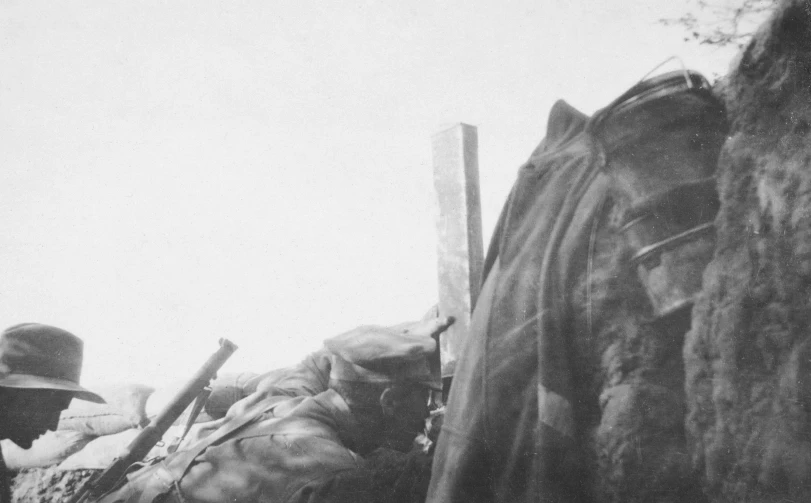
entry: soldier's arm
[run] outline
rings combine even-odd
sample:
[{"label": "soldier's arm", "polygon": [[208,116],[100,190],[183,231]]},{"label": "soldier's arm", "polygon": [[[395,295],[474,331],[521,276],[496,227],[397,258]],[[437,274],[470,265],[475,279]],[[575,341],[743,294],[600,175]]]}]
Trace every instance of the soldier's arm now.
[{"label": "soldier's arm", "polygon": [[268,396],[287,396],[291,397],[306,396],[314,396],[328,389],[329,378],[331,367],[330,354],[324,347],[317,351],[308,355],[299,363],[282,371],[275,371],[255,378],[249,385],[256,391]]}]

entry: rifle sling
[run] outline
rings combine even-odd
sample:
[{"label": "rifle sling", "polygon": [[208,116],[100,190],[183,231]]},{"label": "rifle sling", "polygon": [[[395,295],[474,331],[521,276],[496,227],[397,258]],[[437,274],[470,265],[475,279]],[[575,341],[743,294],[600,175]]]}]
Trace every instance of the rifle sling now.
[{"label": "rifle sling", "polygon": [[272,410],[279,402],[275,402],[270,405],[260,403],[255,407],[247,411],[241,416],[222,425],[210,435],[202,439],[185,451],[178,451],[176,456],[167,462],[165,459],[156,465],[145,488],[131,503],[152,503],[157,496],[168,493],[175,487],[179,488],[178,484],[196,458],[212,445],[224,439],[238,430],[253,422],[263,414]]}]

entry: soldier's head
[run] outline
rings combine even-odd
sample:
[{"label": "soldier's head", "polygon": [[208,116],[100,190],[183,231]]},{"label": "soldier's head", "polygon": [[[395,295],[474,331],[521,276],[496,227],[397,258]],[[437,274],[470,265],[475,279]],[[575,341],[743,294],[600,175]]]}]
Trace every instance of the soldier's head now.
[{"label": "soldier's head", "polygon": [[[437,339],[426,334],[410,332],[399,327],[391,328],[375,326],[363,326],[325,341],[325,345],[333,354],[329,386],[343,396],[361,427],[369,449],[384,446],[399,450],[407,450],[411,448],[414,438],[424,430],[424,422],[429,413],[428,404],[433,390],[441,390],[442,385],[439,373]],[[451,319],[436,322],[437,335],[452,323]]]},{"label": "soldier's head", "polygon": [[67,408],[74,397],[99,403],[105,403],[101,397],[79,385],[83,354],[83,343],[78,337],[62,329],[41,324],[27,323],[10,327],[0,335],[0,438],[8,438],[23,448],[28,448],[37,437],[46,431],[56,429],[61,411]]}]

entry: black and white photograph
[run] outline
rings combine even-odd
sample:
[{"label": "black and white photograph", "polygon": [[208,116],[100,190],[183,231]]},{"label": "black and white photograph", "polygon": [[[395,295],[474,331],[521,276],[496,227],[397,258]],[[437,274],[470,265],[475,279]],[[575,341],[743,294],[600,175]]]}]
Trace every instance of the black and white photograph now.
[{"label": "black and white photograph", "polygon": [[0,0],[0,503],[796,503],[811,501],[811,0],[496,0],[307,0]]}]

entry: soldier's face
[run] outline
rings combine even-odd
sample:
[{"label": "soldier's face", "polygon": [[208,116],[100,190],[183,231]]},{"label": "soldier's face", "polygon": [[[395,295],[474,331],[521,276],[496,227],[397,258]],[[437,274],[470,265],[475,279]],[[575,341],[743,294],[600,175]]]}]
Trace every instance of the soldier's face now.
[{"label": "soldier's face", "polygon": [[389,423],[387,429],[387,446],[400,451],[407,451],[411,449],[414,440],[417,435],[423,433],[425,428],[425,420],[429,415],[429,408],[430,390],[424,387],[415,385],[398,388],[398,397],[395,403],[394,412],[388,419]]},{"label": "soldier's face", "polygon": [[2,398],[3,416],[1,436],[9,439],[22,448],[26,449],[30,448],[34,440],[47,431],[56,429],[61,411],[67,408],[73,396],[68,392],[56,390],[3,388]]}]

